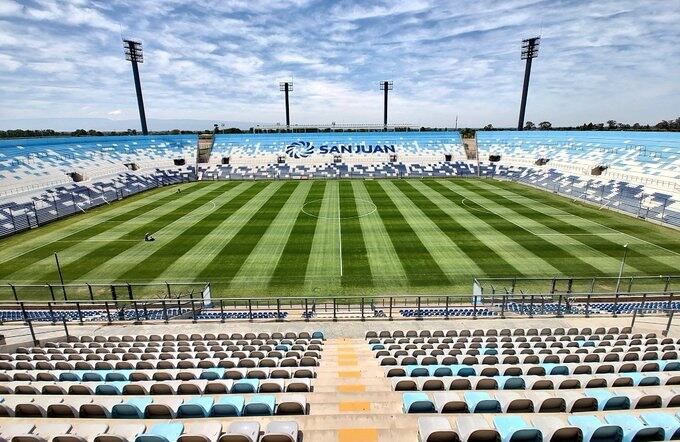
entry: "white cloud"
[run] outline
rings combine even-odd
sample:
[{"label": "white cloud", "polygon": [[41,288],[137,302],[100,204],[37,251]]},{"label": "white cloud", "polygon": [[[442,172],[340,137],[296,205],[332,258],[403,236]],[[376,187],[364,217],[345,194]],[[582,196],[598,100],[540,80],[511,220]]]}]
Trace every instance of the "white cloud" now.
[{"label": "white cloud", "polygon": [[21,5],[17,2],[13,0],[2,0],[0,3],[0,17],[5,16],[11,17],[21,14],[22,10]]},{"label": "white cloud", "polygon": [[481,0],[477,2],[382,1],[366,2],[355,0],[328,1],[204,0],[35,0],[23,2],[0,0],[0,93],[3,102],[12,101],[13,111],[22,116],[93,116],[111,118],[137,115],[130,65],[123,58],[118,23],[124,24],[124,34],[143,40],[145,61],[140,67],[148,118],[211,118],[265,122],[282,121],[282,98],[276,79],[294,77],[295,89],[290,101],[294,122],[349,122],[380,121],[383,103],[376,82],[387,78],[395,81],[390,103],[390,119],[432,125],[451,125],[458,113],[462,124],[512,126],[516,118],[524,66],[519,57],[519,41],[542,30],[543,42],[533,69],[527,118],[560,124],[579,123],[585,120],[653,121],[676,116],[680,88],[675,77],[680,70],[680,0],[654,0],[643,4],[635,0],[604,0],[596,2],[533,0]]},{"label": "white cloud", "polygon": [[18,69],[21,65],[21,63],[10,55],[0,54],[0,69],[5,69],[10,71],[14,71]]},{"label": "white cloud", "polygon": [[108,117],[111,119],[117,119],[122,116],[123,113],[121,109],[117,109],[107,113]]}]

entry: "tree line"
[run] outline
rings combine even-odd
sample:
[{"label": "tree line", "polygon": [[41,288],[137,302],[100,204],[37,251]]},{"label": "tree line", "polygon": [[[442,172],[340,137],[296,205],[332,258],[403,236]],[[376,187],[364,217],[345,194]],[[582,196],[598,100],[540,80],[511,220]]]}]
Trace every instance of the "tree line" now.
[{"label": "tree line", "polygon": [[[675,119],[663,120],[654,125],[635,123],[631,124],[618,122],[614,120],[609,120],[604,123],[596,123],[590,122],[577,126],[568,126],[554,127],[550,121],[542,121],[537,124],[531,121],[526,122],[523,130],[571,130],[594,131],[680,131],[680,117]],[[118,136],[141,135],[136,129],[128,129],[124,131],[105,131],[78,129],[74,131],[56,131],[51,129],[39,130],[11,129],[9,130],[0,130],[0,138],[23,138],[68,136],[72,137],[91,136]],[[151,131],[151,135],[174,135],[208,133],[214,130],[205,130],[201,131],[173,129],[166,131]],[[492,124],[488,124],[482,128],[461,128],[460,132],[464,138],[472,138],[477,130],[511,130],[515,128],[495,128]],[[238,128],[216,128],[215,133],[230,134],[253,133],[254,129],[243,130]],[[445,130],[449,128],[421,127],[420,131],[439,131]]]},{"label": "tree line", "polygon": [[[668,120],[663,120],[655,125],[635,123],[631,124],[618,122],[614,120],[609,120],[604,123],[596,123],[590,122],[577,126],[571,126],[553,127],[552,123],[548,121],[543,121],[537,124],[531,121],[525,122],[524,130],[575,130],[590,131],[594,130],[599,131],[617,130],[650,131],[680,131],[680,116],[679,118]],[[483,130],[505,130],[505,128],[495,128],[490,124],[483,127]]]}]

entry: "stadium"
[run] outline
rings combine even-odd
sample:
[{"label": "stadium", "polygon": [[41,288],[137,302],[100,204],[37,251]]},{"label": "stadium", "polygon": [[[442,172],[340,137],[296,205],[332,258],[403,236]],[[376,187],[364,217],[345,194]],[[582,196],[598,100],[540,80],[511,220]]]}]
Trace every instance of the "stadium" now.
[{"label": "stadium", "polygon": [[391,123],[387,116],[393,81],[379,81],[383,123],[291,123],[293,80],[280,82],[286,124],[253,124],[250,128],[156,131],[147,123],[139,65],[145,61],[140,40],[124,38],[120,62],[132,65],[140,133],[63,134],[0,138],[0,442],[484,442],[653,441],[680,440],[680,330],[673,316],[680,307],[680,135],[677,126],[580,130],[525,123],[531,69],[542,37],[521,40],[524,77],[517,128],[458,129],[458,125]]}]

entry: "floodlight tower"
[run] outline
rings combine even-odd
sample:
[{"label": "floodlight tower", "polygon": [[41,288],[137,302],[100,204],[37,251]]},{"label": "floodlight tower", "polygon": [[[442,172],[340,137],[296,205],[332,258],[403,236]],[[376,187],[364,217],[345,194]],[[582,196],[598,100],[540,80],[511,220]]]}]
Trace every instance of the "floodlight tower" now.
[{"label": "floodlight tower", "polygon": [[290,129],[290,125],[289,104],[289,92],[293,91],[293,82],[284,81],[286,82],[279,82],[280,90],[284,92],[285,100],[286,122],[287,129]]},{"label": "floodlight tower", "polygon": [[388,119],[388,91],[393,89],[393,81],[383,81],[379,83],[380,90],[384,90],[384,120],[383,124],[386,128]]},{"label": "floodlight tower", "polygon": [[522,41],[521,59],[526,61],[525,73],[524,78],[518,125],[518,131],[523,130],[527,97],[531,68],[532,64],[532,60],[538,56],[538,52],[540,41],[540,36],[526,39]]},{"label": "floodlight tower", "polygon": [[123,39],[123,43],[126,60],[131,61],[136,92],[141,125],[143,135],[148,135],[148,131],[147,126],[144,106],[140,79],[138,67],[138,63],[143,63],[144,59],[143,58],[142,44],[141,42],[128,39]]}]

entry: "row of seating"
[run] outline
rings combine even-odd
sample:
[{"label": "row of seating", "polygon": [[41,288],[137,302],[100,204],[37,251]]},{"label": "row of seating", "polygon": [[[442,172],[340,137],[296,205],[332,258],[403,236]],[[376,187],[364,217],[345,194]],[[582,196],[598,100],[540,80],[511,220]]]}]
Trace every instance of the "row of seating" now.
[{"label": "row of seating", "polygon": [[477,350],[468,350],[465,354],[458,350],[451,350],[447,351],[435,349],[433,350],[416,350],[412,351],[396,350],[391,352],[397,356],[377,356],[380,366],[409,365],[443,365],[460,364],[467,365],[482,364],[491,365],[500,363],[504,364],[569,363],[623,362],[657,360],[678,360],[678,352],[674,350],[661,353],[656,351],[634,352],[575,353],[565,352],[560,354],[547,351],[532,352],[534,351],[522,352],[518,355],[516,351],[503,352],[498,358],[497,352],[486,351],[483,355],[479,355]]},{"label": "row of seating", "polygon": [[191,351],[204,351],[208,349],[235,351],[242,350],[248,350],[252,351],[256,349],[269,350],[303,350],[310,349],[320,351],[323,347],[321,340],[291,339],[254,339],[252,340],[220,341],[190,341],[136,342],[107,342],[101,343],[95,342],[70,344],[63,342],[56,346],[32,347],[19,347],[15,352],[20,353],[49,353],[54,350],[75,350],[127,348],[136,348],[151,351]]},{"label": "row of seating", "polygon": [[70,339],[78,339],[78,342],[120,342],[175,341],[198,341],[221,340],[249,340],[258,339],[262,340],[275,339],[302,339],[311,340],[313,339],[322,341],[325,339],[323,331],[305,332],[294,332],[274,332],[270,333],[262,332],[256,334],[251,332],[245,333],[222,333],[216,334],[212,333],[198,334],[200,333],[184,334],[166,334],[160,335],[156,334],[146,335],[111,335],[105,336],[101,335],[89,336],[86,335]]},{"label": "row of seating", "polygon": [[496,316],[499,314],[486,308],[465,308],[435,309],[426,308],[424,309],[400,309],[399,314],[406,318],[428,317],[449,316],[457,316],[470,317],[474,316],[483,317],[491,317]]},{"label": "row of seating", "polygon": [[626,388],[624,389],[598,389],[570,390],[557,392],[539,391],[516,392],[512,391],[468,391],[460,393],[448,391],[444,392],[436,391],[431,393],[419,392],[408,392],[402,394],[403,413],[559,413],[566,412],[570,413],[634,409],[666,408],[671,404],[676,405],[680,399],[676,391],[652,387],[649,391],[639,388]]},{"label": "row of seating", "polygon": [[680,414],[662,413],[655,412],[636,415],[628,413],[608,413],[601,418],[594,415],[580,414],[563,417],[551,416],[532,416],[528,418],[515,415],[492,416],[491,422],[482,416],[458,416],[453,427],[446,417],[419,417],[418,422],[419,442],[457,442],[461,441],[474,442],[503,441],[541,442],[545,441],[556,442],[600,442],[659,441],[680,439]]},{"label": "row of seating", "polygon": [[312,391],[312,384],[309,378],[242,378],[240,379],[187,379],[183,380],[177,379],[150,380],[140,381],[13,381],[0,383],[0,394],[66,394],[89,395],[161,395],[250,393],[303,392]]},{"label": "row of seating", "polygon": [[[264,360],[274,360],[273,366],[279,365],[289,359],[296,361],[294,365],[300,364],[313,366],[317,364],[321,354],[317,351],[301,351],[293,350],[284,352],[272,350],[266,353],[262,351],[209,351],[185,352],[129,351],[122,350],[115,352],[110,352],[106,349],[79,351],[72,349],[65,352],[57,351],[47,354],[34,353],[30,354],[24,354],[4,355],[0,361],[10,362],[15,361],[110,361],[144,360],[153,361],[178,360],[232,360],[245,364],[242,366],[260,365]],[[253,364],[246,365],[244,361],[249,361]],[[268,366],[273,364],[269,361]]]},{"label": "row of seating", "polygon": [[655,361],[634,361],[621,363],[585,364],[568,363],[564,364],[547,363],[539,364],[478,364],[466,365],[462,364],[442,365],[412,365],[384,368],[385,377],[446,376],[492,376],[499,375],[510,376],[533,375],[541,376],[552,375],[595,374],[643,372],[657,372],[662,371],[671,372],[680,371],[680,360],[669,361],[657,360]]},{"label": "row of seating", "polygon": [[607,341],[601,341],[597,346],[591,341],[579,341],[584,343],[570,343],[566,346],[562,343],[552,342],[554,343],[539,342],[531,343],[527,342],[515,343],[487,343],[483,345],[478,343],[426,344],[386,344],[374,344],[370,347],[375,353],[376,358],[387,356],[410,356],[448,354],[494,355],[503,354],[517,354],[518,351],[529,350],[533,353],[544,354],[581,354],[586,355],[593,354],[616,353],[672,352],[680,348],[680,344],[634,344],[626,343],[619,345],[622,341],[614,343]]},{"label": "row of seating", "polygon": [[298,442],[300,435],[299,427],[296,421],[277,420],[269,422],[263,432],[258,421],[238,421],[223,425],[219,422],[212,421],[159,423],[149,425],[134,423],[62,423],[42,423],[35,425],[31,423],[19,423],[0,426],[0,442],[169,442]]},{"label": "row of seating", "polygon": [[593,375],[584,374],[578,375],[554,375],[538,376],[534,375],[518,376],[468,376],[464,377],[456,376],[420,376],[394,377],[390,378],[392,389],[396,391],[406,391],[463,390],[543,390],[617,387],[638,386],[657,386],[662,385],[669,386],[680,385],[680,375],[671,373],[656,372],[636,373],[628,373]]},{"label": "row of seating", "polygon": [[294,344],[296,345],[256,345],[204,346],[190,346],[146,347],[136,346],[127,348],[123,347],[79,348],[50,348],[46,349],[34,348],[8,354],[2,358],[9,360],[14,355],[40,355],[105,354],[124,354],[129,353],[144,354],[167,354],[166,359],[179,354],[189,354],[193,357],[203,353],[211,357],[216,357],[213,353],[220,352],[221,357],[235,357],[239,358],[252,357],[265,358],[265,352],[280,352],[308,352],[320,356],[321,347],[315,344],[305,345]]},{"label": "row of seating", "polygon": [[246,399],[244,396],[234,395],[214,397],[205,395],[185,397],[140,397],[112,400],[101,400],[97,397],[77,396],[68,396],[64,398],[47,396],[38,398],[28,397],[18,397],[0,398],[0,417],[53,418],[87,418],[98,417],[126,419],[161,418],[171,419],[180,418],[291,415],[303,415],[307,413],[308,404],[305,397],[301,395],[287,394],[278,399],[272,395],[257,394]]},{"label": "row of seating", "polygon": [[[422,330],[418,331],[414,330],[376,331],[367,331],[365,335],[365,339],[374,338],[430,337],[470,337],[493,336],[548,336],[575,335],[632,334],[632,327],[611,327],[607,329],[603,327],[599,327],[594,329],[590,327],[580,328],[567,328],[559,327],[557,328],[544,328],[540,329],[534,328],[523,328],[511,329],[507,328],[499,329],[466,329],[436,330]],[[656,337],[656,333],[649,333],[645,336],[652,337]]]},{"label": "row of seating", "polygon": [[[381,345],[396,344],[400,345],[413,344],[477,344],[480,346],[488,346],[484,344],[543,343],[550,343],[559,342],[563,343],[578,342],[590,342],[598,345],[638,345],[667,344],[680,343],[680,339],[651,337],[651,334],[644,338],[641,334],[620,334],[616,335],[591,335],[533,336],[477,337],[413,337],[391,338],[372,338],[368,340],[369,345]],[[586,346],[595,344],[581,344]]]},{"label": "row of seating", "polygon": [[218,368],[194,369],[156,369],[136,370],[132,369],[124,370],[51,370],[47,371],[31,370],[7,370],[0,373],[0,381],[121,381],[168,380],[177,379],[182,380],[203,379],[207,380],[224,379],[259,378],[312,378],[316,375],[313,369],[305,368],[276,368],[270,369],[265,366],[261,369],[229,368],[216,367]]},{"label": "row of seating", "polygon": [[[0,370],[94,370],[164,369],[225,368],[229,369],[236,368],[255,368],[259,366],[255,359],[239,359],[231,358],[221,359],[217,358],[205,359],[171,359],[159,360],[153,359],[141,360],[137,358],[129,358],[123,361],[87,361],[83,360],[57,361],[0,361]],[[299,367],[310,368],[318,366],[318,359],[306,357],[299,360],[293,357],[281,359],[279,366],[273,363],[277,360],[270,358],[260,360],[266,362],[259,368],[263,369],[279,367],[283,369]]]},{"label": "row of seating", "polygon": [[377,356],[392,355],[396,352],[456,351],[460,353],[465,352],[474,352],[478,354],[495,355],[501,352],[523,350],[546,350],[545,354],[553,352],[591,354],[589,353],[620,352],[663,351],[672,351],[680,347],[680,344],[676,344],[671,340],[664,340],[662,345],[657,339],[644,340],[594,341],[548,342],[541,341],[535,342],[508,342],[504,343],[490,342],[422,343],[386,344],[371,344],[371,350],[375,351]]}]

